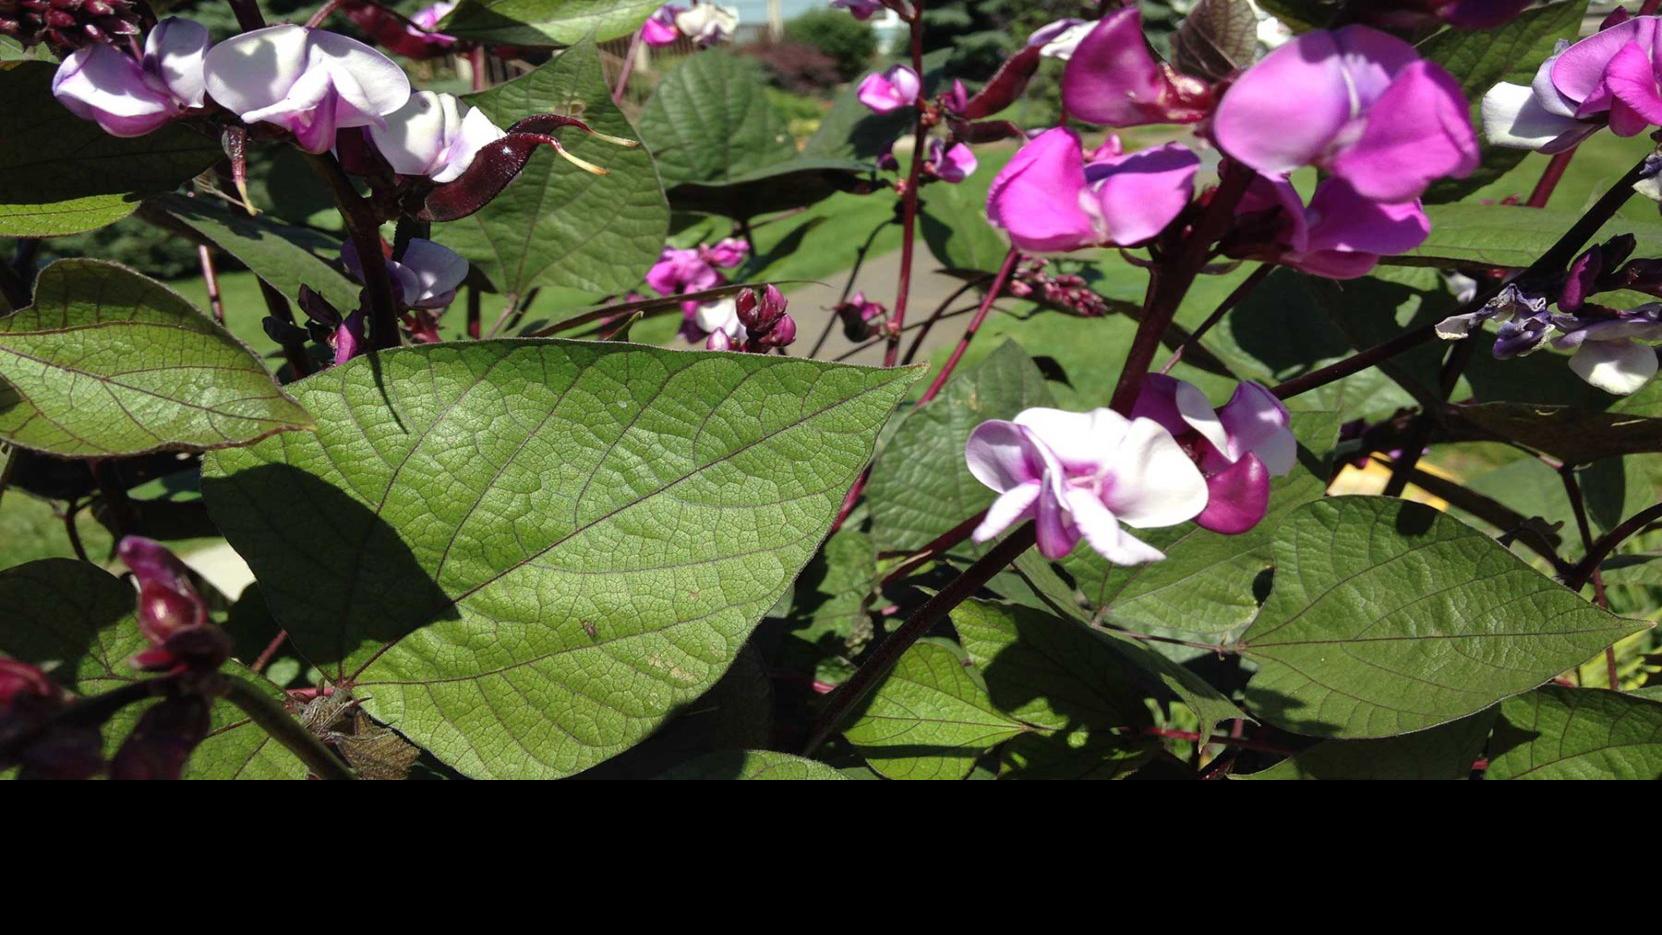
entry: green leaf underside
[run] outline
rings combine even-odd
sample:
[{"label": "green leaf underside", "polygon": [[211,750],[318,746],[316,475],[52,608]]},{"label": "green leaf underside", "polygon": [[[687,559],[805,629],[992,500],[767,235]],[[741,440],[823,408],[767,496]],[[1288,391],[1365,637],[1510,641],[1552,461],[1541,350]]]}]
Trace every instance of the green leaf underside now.
[{"label": "green leaf underside", "polygon": [[92,260],[61,260],[48,267],[38,279],[34,305],[0,320],[0,438],[23,447],[74,457],[128,455],[161,450],[202,450],[244,444],[277,433],[311,426],[307,413],[277,385],[251,351],[180,296],[163,285],[116,264]]},{"label": "green leaf underside", "polygon": [[371,713],[470,776],[559,776],[596,764],[646,736],[674,706],[697,696],[719,678],[758,619],[773,606],[811,555],[915,370],[883,371],[756,356],[679,352],[614,343],[514,340],[413,348],[360,359],[295,385],[299,397],[322,416],[316,435],[282,437],[208,460],[203,492],[217,524],[253,567],[275,615],[313,663],[357,683]]},{"label": "green leaf underside", "polygon": [[1491,761],[1485,776],[1491,779],[1662,779],[1662,703],[1608,690],[1576,689],[1551,685],[1506,701],[1501,707],[1502,722],[1497,728],[1491,748]]},{"label": "green leaf underside", "polygon": [[631,35],[660,4],[656,0],[464,0],[438,27],[439,32],[468,40],[534,47],[543,46],[570,46],[592,36],[593,41],[602,42]]},{"label": "green leaf underside", "polygon": [[[501,292],[520,296],[533,287],[562,287],[600,294],[624,291],[637,285],[662,250],[670,215],[651,155],[645,147],[628,148],[598,140],[569,128],[557,134],[569,153],[608,170],[606,176],[593,176],[562,159],[548,147],[539,147],[517,178],[501,194],[473,216],[433,226],[433,238],[470,260]],[[639,137],[612,101],[594,45],[586,40],[528,74],[464,99],[504,127],[533,114],[551,112],[579,117],[599,132],[631,140]]]},{"label": "green leaf underside", "polygon": [[[0,605],[8,609],[0,624],[0,653],[48,669],[55,681],[77,695],[88,696],[105,692],[144,676],[129,667],[126,660],[147,646],[133,617],[137,591],[129,584],[88,563],[64,559],[46,559],[0,571]],[[303,764],[227,702],[219,700],[211,709],[212,727],[209,737],[191,754],[185,778],[222,779],[304,779],[308,772]],[[112,753],[138,716],[143,704],[124,709],[105,729],[106,753]],[[276,687],[232,661],[226,668],[278,695]]]},{"label": "green leaf underside", "polygon": [[285,296],[296,297],[302,284],[312,289],[345,314],[359,307],[360,285],[329,264],[340,256],[341,242],[319,232],[278,222],[266,216],[250,217],[221,204],[169,194],[148,202],[225,250]]},{"label": "green leaf underside", "polygon": [[1304,505],[1281,525],[1275,541],[1276,579],[1268,601],[1238,648],[1261,668],[1247,687],[1247,707],[1270,723],[1301,734],[1348,739],[1387,737],[1424,729],[1475,713],[1503,699],[1535,687],[1648,624],[1618,618],[1590,604],[1533,569],[1485,535],[1420,504],[1375,497],[1339,497]]},{"label": "green leaf underside", "polygon": [[139,138],[116,138],[105,133],[97,124],[72,114],[53,97],[50,88],[56,69],[55,63],[23,60],[0,67],[0,169],[0,236],[51,236],[93,229],[127,216],[137,205],[137,195],[173,189],[209,167],[223,155],[216,139],[178,125],[169,126]]},{"label": "green leaf underside", "polygon": [[670,770],[660,778],[669,780],[847,780],[843,774],[827,764],[779,752],[760,750],[727,751],[708,754]]},{"label": "green leaf underside", "polygon": [[997,710],[953,647],[937,642],[923,641],[908,649],[858,712],[858,717],[843,733],[879,774],[892,779],[961,779],[968,775],[981,753],[1029,729],[1019,721]]},{"label": "green leaf underside", "polygon": [[1043,375],[1028,354],[1009,340],[971,370],[956,374],[936,401],[907,415],[886,443],[867,486],[874,538],[880,551],[909,551],[921,548],[965,519],[990,506],[997,495],[970,474],[964,459],[964,446],[976,426],[989,419],[1010,419],[1026,408],[1054,404]]},{"label": "green leaf underside", "polygon": [[1457,780],[1469,778],[1495,722],[1495,708],[1430,729],[1397,737],[1369,740],[1330,740],[1321,742],[1263,771],[1231,778],[1258,780]]}]

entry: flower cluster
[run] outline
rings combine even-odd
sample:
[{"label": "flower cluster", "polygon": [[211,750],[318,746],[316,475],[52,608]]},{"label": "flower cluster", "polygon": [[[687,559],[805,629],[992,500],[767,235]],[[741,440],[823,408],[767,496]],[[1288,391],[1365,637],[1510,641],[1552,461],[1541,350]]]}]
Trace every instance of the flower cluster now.
[{"label": "flower cluster", "polygon": [[1662,304],[1649,303],[1623,311],[1589,301],[1591,295],[1623,289],[1656,292],[1662,285],[1662,260],[1629,260],[1637,244],[1634,237],[1625,234],[1582,253],[1558,282],[1538,288],[1511,282],[1477,311],[1446,318],[1436,326],[1438,335],[1450,341],[1465,338],[1490,321],[1497,326],[1492,355],[1499,360],[1530,354],[1549,344],[1556,349],[1573,352],[1569,362],[1571,370],[1591,385],[1618,396],[1636,392],[1654,377],[1658,369],[1656,345],[1662,343]]},{"label": "flower cluster", "polygon": [[1160,528],[1189,521],[1222,534],[1237,534],[1253,528],[1266,515],[1270,478],[1291,471],[1297,455],[1287,411],[1271,393],[1256,384],[1243,383],[1224,407],[1217,411],[1191,383],[1153,374],[1146,380],[1130,418],[1103,407],[1084,414],[1044,408],[1027,409],[1011,420],[991,420],[976,427],[965,448],[970,473],[999,495],[972,536],[977,543],[990,540],[1015,523],[1033,519],[1040,553],[1054,560],[1070,554],[1082,539],[1111,564],[1132,565],[1161,560],[1164,555],[1122,528]]},{"label": "flower cluster", "polygon": [[794,319],[787,313],[788,302],[776,287],[770,284],[759,294],[753,289],[742,289],[735,296],[721,298],[698,306],[691,320],[692,324],[705,335],[705,348],[712,350],[736,350],[754,353],[767,353],[794,343],[797,329]]},{"label": "flower cluster", "polygon": [[731,39],[738,26],[739,18],[737,11],[711,2],[699,2],[695,1],[691,8],[668,4],[660,7],[644,23],[639,33],[642,43],[655,47],[671,45],[684,36],[701,46],[709,46]]},{"label": "flower cluster", "polygon": [[1031,298],[1051,307],[1083,317],[1101,317],[1108,313],[1107,301],[1090,287],[1083,275],[1051,272],[1051,260],[1043,257],[1030,257],[1023,260],[1012,273],[1006,291],[1017,298]]},{"label": "flower cluster", "polygon": [[1627,17],[1624,11],[1608,20],[1601,31],[1572,45],[1564,46],[1540,65],[1531,86],[1499,83],[1484,96],[1482,107],[1485,136],[1497,145],[1554,153],[1568,150],[1605,125],[1619,136],[1633,136],[1662,123],[1662,65],[1658,61],[1661,16]]}]

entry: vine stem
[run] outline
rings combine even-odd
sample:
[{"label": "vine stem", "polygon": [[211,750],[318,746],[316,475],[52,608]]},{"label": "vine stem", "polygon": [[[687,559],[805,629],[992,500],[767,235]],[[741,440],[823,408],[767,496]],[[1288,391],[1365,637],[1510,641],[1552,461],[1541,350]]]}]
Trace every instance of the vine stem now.
[{"label": "vine stem", "polygon": [[[1591,550],[1594,542],[1583,496],[1572,465],[1559,465],[1558,470],[1572,508],[1584,549]],[[1605,648],[1604,655],[1609,689],[1613,691],[1619,691],[1619,668],[1613,644]],[[1594,603],[1601,608],[1609,610],[1609,602],[1601,572],[1595,568],[1589,577],[1594,589]]]},{"label": "vine stem", "polygon": [[256,0],[227,0],[237,20],[239,28],[244,32],[252,31],[266,26],[266,22]]},{"label": "vine stem", "polygon": [[1189,347],[1198,345],[1201,338],[1214,327],[1258,286],[1276,268],[1271,264],[1266,263],[1260,265],[1227,296],[1207,319],[1201,323],[1175,351],[1158,372],[1167,375],[1181,360],[1185,352]]},{"label": "vine stem", "polygon": [[[1528,268],[1483,291],[1452,314],[1457,315],[1470,313],[1483,307],[1505,285],[1535,274],[1561,268],[1568,265],[1575,255],[1615,214],[1634,194],[1633,185],[1655,174],[1662,164],[1656,155],[1647,155],[1636,164],[1601,197],[1553,246]],[[1287,399],[1347,377],[1436,338],[1435,323],[1428,323],[1342,360],[1279,384],[1271,390],[1278,398]]]},{"label": "vine stem", "polygon": [[[963,335],[946,362],[916,403],[919,408],[929,403],[941,390],[966,352],[971,342],[982,325],[989,311],[1003,290],[1021,257],[1020,253],[1013,246],[1007,253]],[[920,334],[913,346],[921,343],[923,335]]]},{"label": "vine stem", "polygon": [[621,107],[642,43],[643,29],[637,29],[630,41],[623,64],[612,93],[612,97],[614,105]]},{"label": "vine stem", "polygon": [[[915,103],[914,146],[902,199],[902,239],[899,281],[891,321],[891,329],[885,348],[884,367],[893,367],[897,364],[900,348],[900,332],[904,325],[914,263],[916,222],[918,207],[918,190],[927,141],[926,108],[921,98]],[[922,80],[923,0],[913,0],[911,15],[908,20],[910,35],[910,51],[913,70]]]},{"label": "vine stem", "polygon": [[1641,531],[1650,524],[1662,518],[1662,502],[1631,516],[1593,544],[1582,560],[1565,576],[1565,585],[1578,592],[1587,584],[1593,573],[1620,543]]},{"label": "vine stem", "polygon": [[922,565],[944,553],[969,538],[975,529],[985,518],[986,510],[970,517],[915,552],[911,553],[906,559],[894,567],[881,581],[881,585],[885,586],[903,578]]},{"label": "vine stem", "polygon": [[1528,207],[1544,209],[1557,186],[1565,174],[1579,147],[1556,154],[1551,158],[1526,203]]},{"label": "vine stem", "polygon": [[1201,217],[1182,244],[1181,253],[1174,263],[1157,265],[1151,272],[1141,322],[1113,393],[1109,407],[1123,415],[1129,415],[1164,336],[1189,289],[1207,261],[1209,246],[1225,232],[1254,175],[1248,168],[1232,163],[1225,165],[1212,198]]},{"label": "vine stem", "polygon": [[[876,225],[856,252],[854,263],[844,284],[837,305],[842,305],[848,301],[867,255],[879,234],[893,220],[886,220]],[[828,317],[825,325],[808,355],[809,359],[816,359],[838,322],[838,316],[834,314]]]},{"label": "vine stem", "polygon": [[380,231],[380,222],[371,203],[359,195],[337,160],[332,154],[308,154],[308,160],[330,187],[359,259],[369,306],[369,343],[372,348],[381,349],[396,347],[400,344],[398,317],[391,280],[386,266]]},{"label": "vine stem", "polygon": [[1029,522],[1012,532],[933,596],[890,636],[880,643],[849,679],[830,695],[806,747],[806,754],[810,755],[838,730],[842,723],[888,673],[906,651],[954,608],[973,595],[988,581],[1035,543],[1036,535],[1033,524]]},{"label": "vine stem", "polygon": [[898,330],[918,330],[901,360],[901,364],[909,364],[913,362],[920,350],[925,339],[935,325],[948,316],[948,310],[952,304],[964,294],[984,280],[984,275],[968,281],[952,292],[939,304],[931,315],[923,321]]},{"label": "vine stem", "polygon": [[329,780],[343,780],[356,778],[354,772],[287,711],[280,702],[268,696],[251,683],[237,676],[225,675],[224,680],[226,698],[276,741],[295,755],[319,778]]},{"label": "vine stem", "polygon": [[197,249],[200,268],[212,314],[216,322],[223,325],[225,321],[225,312],[215,263],[211,249],[206,244],[198,244]]}]

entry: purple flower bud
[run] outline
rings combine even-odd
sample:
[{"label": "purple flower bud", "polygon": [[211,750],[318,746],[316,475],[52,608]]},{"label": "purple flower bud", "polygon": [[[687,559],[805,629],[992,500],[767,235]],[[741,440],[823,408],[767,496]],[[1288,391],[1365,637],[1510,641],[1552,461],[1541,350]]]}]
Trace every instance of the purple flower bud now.
[{"label": "purple flower bud", "polygon": [[166,699],[146,710],[111,762],[109,778],[119,780],[178,780],[190,754],[205,738],[211,726],[208,700],[201,695],[189,694]]},{"label": "purple flower bud", "polygon": [[364,317],[362,311],[355,311],[346,317],[336,329],[332,339],[334,350],[334,365],[340,365],[363,353],[365,340]]},{"label": "purple flower bud", "polygon": [[915,71],[905,65],[896,65],[881,73],[874,73],[863,79],[858,87],[857,97],[862,104],[875,113],[886,114],[915,104],[922,89],[921,80]]},{"label": "purple flower bud", "polygon": [[57,688],[43,671],[37,667],[17,660],[0,658],[0,712],[8,709],[19,699],[27,698],[48,699],[57,697],[59,693]]},{"label": "purple flower bud", "polygon": [[126,536],[118,546],[118,555],[133,573],[139,585],[137,615],[139,630],[153,646],[139,653],[131,661],[134,666],[146,671],[170,671],[182,669],[213,671],[230,656],[231,650],[230,638],[209,622],[206,604],[192,584],[185,566],[160,543],[139,536]]}]

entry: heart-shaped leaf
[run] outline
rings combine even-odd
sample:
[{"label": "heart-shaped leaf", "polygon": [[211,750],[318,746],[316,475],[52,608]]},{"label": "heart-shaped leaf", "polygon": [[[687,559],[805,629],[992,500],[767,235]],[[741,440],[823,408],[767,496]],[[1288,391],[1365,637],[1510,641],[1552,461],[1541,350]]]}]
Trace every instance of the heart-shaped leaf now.
[{"label": "heart-shaped leaf", "polygon": [[762,356],[680,352],[613,343],[509,340],[412,348],[358,359],[294,385],[298,396],[320,416],[320,430],[210,457],[202,486],[212,517],[253,568],[276,618],[311,662],[356,686],[369,712],[466,774],[484,776],[557,776],[577,772],[630,746],[720,677],[759,618],[777,602],[816,548],[915,370],[877,370]]},{"label": "heart-shaped leaf", "polygon": [[[606,176],[594,176],[568,163],[545,146],[533,155],[521,173],[499,196],[474,215],[433,227],[433,238],[470,260],[501,292],[522,297],[532,287],[564,287],[599,294],[620,292],[638,284],[663,247],[670,215],[650,152],[643,148],[625,148],[567,129],[558,135],[569,152],[607,170]],[[638,136],[612,101],[593,42],[583,41],[528,74],[464,99],[504,127],[533,114],[552,112],[579,117],[599,132],[627,139]]]},{"label": "heart-shaped leaf", "polygon": [[32,306],[0,320],[0,439],[23,447],[71,457],[100,457],[168,450],[205,450],[243,444],[280,432],[311,427],[307,412],[278,386],[251,351],[168,287],[114,263],[80,259],[57,261],[40,274]]},{"label": "heart-shaped leaf", "polygon": [[634,32],[659,5],[658,0],[463,0],[436,29],[441,33],[473,41],[531,47],[575,45],[587,38],[600,42],[627,36]]},{"label": "heart-shaped leaf", "polygon": [[1396,736],[1455,720],[1536,686],[1649,624],[1621,619],[1589,603],[1527,565],[1489,537],[1424,505],[1382,497],[1339,497],[1306,504],[1281,524],[1275,539],[1275,583],[1268,602],[1240,642],[1240,650],[1260,667],[1247,689],[1248,708],[1276,726],[1307,735],[1352,739]]}]

